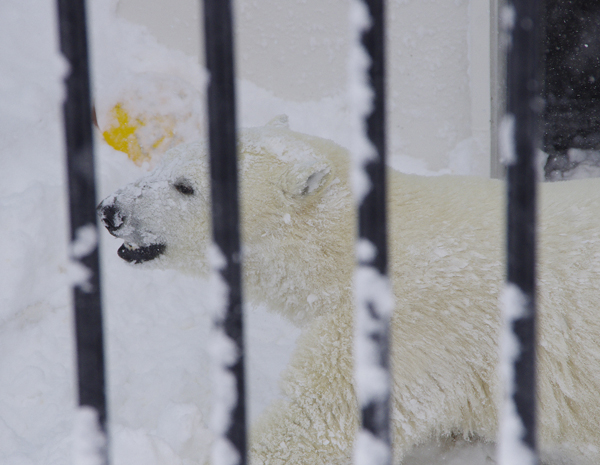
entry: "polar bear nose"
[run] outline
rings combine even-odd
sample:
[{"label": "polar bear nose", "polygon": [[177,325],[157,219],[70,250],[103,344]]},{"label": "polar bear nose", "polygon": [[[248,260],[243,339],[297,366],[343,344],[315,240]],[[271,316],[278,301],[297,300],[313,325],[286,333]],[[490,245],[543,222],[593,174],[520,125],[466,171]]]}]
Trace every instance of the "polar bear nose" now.
[{"label": "polar bear nose", "polygon": [[98,214],[102,222],[109,232],[114,235],[114,233],[124,225],[125,221],[125,217],[117,206],[113,204],[105,205],[101,203],[97,208]]}]

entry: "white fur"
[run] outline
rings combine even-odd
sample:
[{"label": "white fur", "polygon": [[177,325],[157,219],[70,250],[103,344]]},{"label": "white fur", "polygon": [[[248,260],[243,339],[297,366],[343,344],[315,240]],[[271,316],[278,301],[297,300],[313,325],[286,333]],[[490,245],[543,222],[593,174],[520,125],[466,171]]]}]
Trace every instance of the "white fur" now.
[{"label": "white fur", "polygon": [[[243,132],[240,138],[240,161],[245,292],[250,298],[264,303],[306,328],[282,383],[287,399],[272,406],[253,429],[251,447],[253,464],[348,464],[358,422],[352,367],[352,279],[354,267],[355,216],[348,180],[349,161],[347,151],[329,141],[293,132],[279,123]],[[499,295],[504,273],[504,195],[502,182],[469,177],[421,177],[389,172],[390,264],[396,302],[392,331],[393,399],[392,417],[396,458],[401,459],[413,446],[435,438],[460,438],[482,441],[495,441],[500,397],[498,375]],[[538,360],[541,451],[548,463],[600,464],[600,248],[600,181],[585,180],[541,185],[539,264],[539,337]],[[119,202],[127,210],[126,227],[120,237],[146,244],[158,239],[166,244],[166,253],[148,264],[180,267],[200,274],[206,271],[205,249],[209,241],[209,198],[205,144],[193,144],[173,149],[154,174],[114,194],[105,203]],[[197,195],[184,197],[172,187],[181,176],[193,182]]]}]

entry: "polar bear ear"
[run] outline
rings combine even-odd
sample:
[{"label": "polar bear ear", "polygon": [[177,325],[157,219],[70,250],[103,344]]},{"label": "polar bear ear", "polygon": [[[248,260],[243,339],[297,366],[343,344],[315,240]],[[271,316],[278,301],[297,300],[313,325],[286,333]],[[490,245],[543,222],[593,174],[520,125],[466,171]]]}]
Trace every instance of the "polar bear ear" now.
[{"label": "polar bear ear", "polygon": [[284,114],[282,114],[277,116],[267,123],[267,126],[276,127],[282,127],[288,129],[289,129],[289,125],[288,116]]},{"label": "polar bear ear", "polygon": [[316,171],[308,176],[302,187],[301,195],[308,195],[313,193],[319,190],[325,183],[330,171],[328,167],[323,169]]},{"label": "polar bear ear", "polygon": [[302,197],[311,195],[321,190],[325,185],[331,174],[331,168],[325,163],[317,163],[306,165],[300,164],[295,166],[284,175],[282,190],[293,197]]}]

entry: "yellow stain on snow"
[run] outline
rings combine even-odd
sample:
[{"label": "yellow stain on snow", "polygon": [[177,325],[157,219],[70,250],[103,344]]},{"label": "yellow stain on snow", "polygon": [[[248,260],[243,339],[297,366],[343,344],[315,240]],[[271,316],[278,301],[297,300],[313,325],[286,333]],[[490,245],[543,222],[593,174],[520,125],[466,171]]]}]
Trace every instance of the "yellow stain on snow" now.
[{"label": "yellow stain on snow", "polygon": [[[108,128],[102,134],[107,143],[115,149],[127,153],[130,159],[139,166],[144,162],[150,160],[154,151],[160,148],[162,143],[173,138],[174,132],[175,121],[171,118],[159,115],[147,117],[131,117],[129,113],[124,109],[122,103],[117,103],[110,112],[111,119],[111,123]],[[147,129],[145,134],[142,134],[142,127]]]}]

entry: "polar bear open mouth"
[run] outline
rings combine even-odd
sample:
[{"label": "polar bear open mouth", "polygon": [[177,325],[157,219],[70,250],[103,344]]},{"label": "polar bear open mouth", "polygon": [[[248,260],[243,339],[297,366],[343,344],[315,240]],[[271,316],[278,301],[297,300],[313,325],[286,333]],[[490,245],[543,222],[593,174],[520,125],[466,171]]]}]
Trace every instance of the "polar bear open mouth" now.
[{"label": "polar bear open mouth", "polygon": [[125,242],[117,251],[119,257],[128,262],[138,264],[147,261],[153,260],[165,252],[166,248],[166,244],[152,244],[148,246],[133,246]]}]

